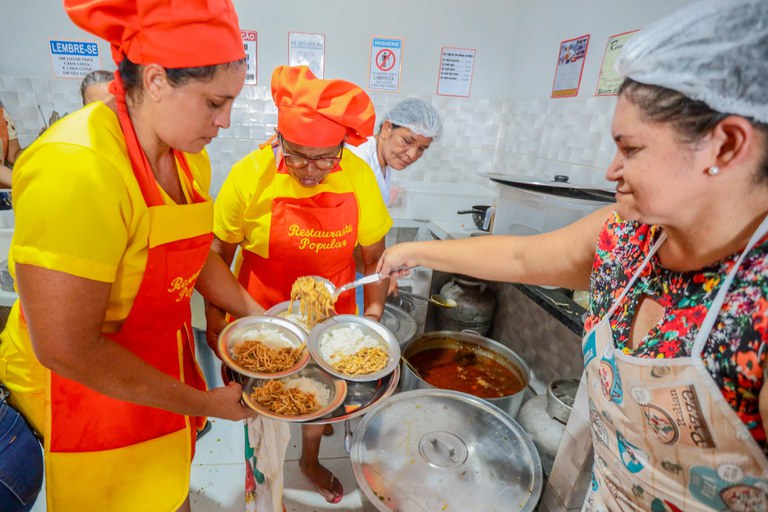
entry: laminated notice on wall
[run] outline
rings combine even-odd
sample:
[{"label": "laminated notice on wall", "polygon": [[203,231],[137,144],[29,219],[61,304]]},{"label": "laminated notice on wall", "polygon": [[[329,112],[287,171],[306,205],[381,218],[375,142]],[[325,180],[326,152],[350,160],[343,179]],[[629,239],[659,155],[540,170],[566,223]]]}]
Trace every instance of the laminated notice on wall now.
[{"label": "laminated notice on wall", "polygon": [[590,36],[588,34],[579,37],[561,42],[556,70],[551,97],[572,97],[578,95],[585,60],[587,53]]},{"label": "laminated notice on wall", "polygon": [[441,95],[467,97],[470,95],[474,63],[476,51],[473,49],[443,47],[441,51],[441,54],[437,94]]},{"label": "laminated notice on wall", "polygon": [[615,63],[620,53],[623,46],[637,31],[637,30],[615,35],[609,37],[606,48],[597,83],[595,95],[600,96],[617,95],[621,84],[623,80],[615,69]]},{"label": "laminated notice on wall", "polygon": [[371,50],[369,72],[369,83],[368,88],[372,90],[397,91],[399,87],[402,51],[402,40],[378,37],[373,37],[371,44]]},{"label": "laminated notice on wall", "polygon": [[51,57],[54,77],[59,78],[81,78],[93,71],[101,69],[101,61],[98,43],[94,42],[84,42],[53,40],[49,40],[49,45],[51,53]]},{"label": "laminated notice on wall", "polygon": [[241,35],[246,56],[246,62],[247,66],[245,82],[246,85],[256,85],[258,81],[258,65],[257,42],[257,31],[251,31],[241,30]]},{"label": "laminated notice on wall", "polygon": [[314,75],[318,78],[324,78],[325,34],[320,34],[296,32],[289,32],[289,57],[288,61],[290,66],[296,66],[303,65],[308,66]]}]

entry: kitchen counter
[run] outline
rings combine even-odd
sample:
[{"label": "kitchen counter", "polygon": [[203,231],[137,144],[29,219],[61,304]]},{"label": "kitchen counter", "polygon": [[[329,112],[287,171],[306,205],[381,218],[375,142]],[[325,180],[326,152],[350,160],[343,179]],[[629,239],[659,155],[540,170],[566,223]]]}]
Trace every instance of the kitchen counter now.
[{"label": "kitchen counter", "polygon": [[[525,295],[543,308],[557,320],[579,336],[583,334],[583,320],[587,311],[565,294],[562,288],[550,289],[532,285],[513,283],[515,287],[522,291]],[[453,239],[459,239],[468,237],[488,235],[485,231],[478,230],[472,221],[464,222],[433,220],[428,223],[427,227],[432,234],[434,238],[442,240]]]},{"label": "kitchen counter", "polygon": [[550,289],[532,285],[513,283],[513,286],[518,289],[569,329],[580,337],[583,335],[584,325],[584,321],[587,311],[564,293],[562,288]]}]

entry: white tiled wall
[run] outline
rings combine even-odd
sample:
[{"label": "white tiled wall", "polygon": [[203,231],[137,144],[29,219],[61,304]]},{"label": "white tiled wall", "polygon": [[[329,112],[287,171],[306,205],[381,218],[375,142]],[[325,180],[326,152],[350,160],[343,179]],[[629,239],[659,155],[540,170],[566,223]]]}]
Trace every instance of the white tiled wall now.
[{"label": "white tiled wall", "polygon": [[[610,120],[615,102],[613,97],[569,98],[529,100],[498,100],[433,96],[421,98],[430,102],[440,111],[444,124],[443,137],[432,145],[423,158],[394,179],[431,182],[489,184],[488,180],[476,173],[483,172],[511,173],[549,179],[556,174],[568,174],[573,182],[605,184],[603,173],[613,154],[613,143],[610,136]],[[232,164],[244,156],[273,133],[276,122],[276,111],[268,86],[244,86],[234,106],[232,127],[224,131],[208,148],[213,166],[212,190],[216,193]],[[42,126],[41,109],[47,121],[53,109],[63,115],[80,107],[79,80],[8,77],[0,77],[0,99],[16,122],[22,148],[32,142]],[[405,96],[375,93],[372,97],[377,112],[385,112]]]}]

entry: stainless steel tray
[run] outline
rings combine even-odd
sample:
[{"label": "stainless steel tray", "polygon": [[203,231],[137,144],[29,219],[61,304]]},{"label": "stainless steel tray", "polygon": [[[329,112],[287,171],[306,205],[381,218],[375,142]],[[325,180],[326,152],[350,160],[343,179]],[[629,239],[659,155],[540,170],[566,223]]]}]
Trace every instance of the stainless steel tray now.
[{"label": "stainless steel tray", "polygon": [[[304,424],[326,424],[339,423],[363,415],[382,400],[392,395],[396,390],[400,377],[400,366],[398,365],[391,373],[375,381],[361,382],[347,381],[347,394],[343,403],[327,415],[317,419],[300,422]],[[226,381],[233,380],[247,388],[250,379],[232,371],[227,366],[222,366]]]}]

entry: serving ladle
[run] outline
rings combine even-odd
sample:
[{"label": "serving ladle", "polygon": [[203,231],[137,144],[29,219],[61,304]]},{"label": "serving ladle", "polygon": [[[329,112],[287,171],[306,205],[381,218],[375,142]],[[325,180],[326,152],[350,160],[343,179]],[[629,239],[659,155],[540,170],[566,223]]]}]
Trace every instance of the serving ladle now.
[{"label": "serving ladle", "polygon": [[361,278],[341,286],[337,287],[329,280],[320,276],[308,276],[325,285],[329,292],[332,298],[332,301],[335,303],[340,295],[345,292],[354,288],[365,285],[377,282],[386,278],[393,273],[405,270],[409,270],[411,267],[394,269],[388,275],[376,274],[372,274]]},{"label": "serving ladle", "polygon": [[398,294],[428,302],[440,307],[449,308],[453,308],[458,306],[458,303],[453,299],[444,296],[440,294],[433,294],[428,297],[423,296],[415,294],[405,291],[399,290]]}]

